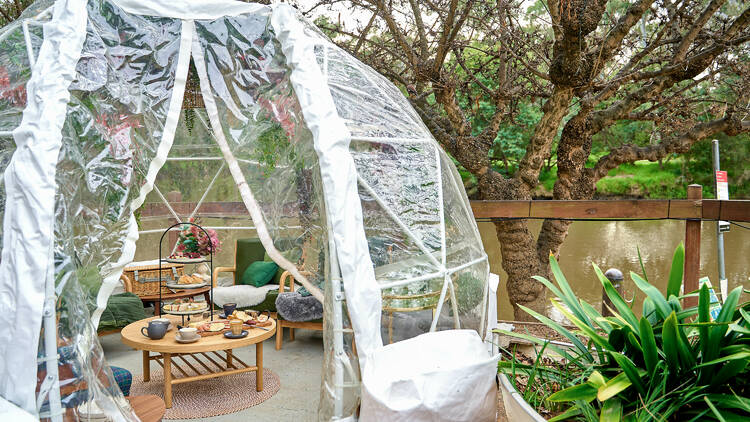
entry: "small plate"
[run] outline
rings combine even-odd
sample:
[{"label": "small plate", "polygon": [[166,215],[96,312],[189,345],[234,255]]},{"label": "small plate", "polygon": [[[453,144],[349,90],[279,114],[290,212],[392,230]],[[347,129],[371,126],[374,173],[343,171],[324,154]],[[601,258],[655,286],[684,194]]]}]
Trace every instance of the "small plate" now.
[{"label": "small plate", "polygon": [[175,338],[176,342],[184,344],[193,343],[197,341],[202,337],[198,336],[196,338],[188,340],[184,339],[182,339],[180,335],[176,335]]},{"label": "small plate", "polygon": [[82,419],[80,420],[102,421],[107,421],[107,416],[99,407],[95,402],[82,403],[82,404],[77,407],[78,414]]},{"label": "small plate", "polygon": [[185,289],[195,289],[207,286],[209,282],[204,282],[200,283],[188,284],[166,283],[166,287],[170,289],[178,290]]},{"label": "small plate", "polygon": [[248,331],[244,330],[243,330],[241,334],[236,336],[230,331],[225,332],[224,335],[226,338],[233,339],[238,339],[246,337],[248,335]]},{"label": "small plate", "polygon": [[176,258],[163,258],[163,262],[164,261],[171,263],[196,263],[207,262],[211,259],[210,258],[209,256],[201,256],[203,257],[195,258],[184,258],[180,257]]},{"label": "small plate", "polygon": [[175,315],[193,315],[202,313],[206,311],[208,311],[208,306],[198,310],[184,311],[173,311],[162,308],[162,313],[165,313]]}]

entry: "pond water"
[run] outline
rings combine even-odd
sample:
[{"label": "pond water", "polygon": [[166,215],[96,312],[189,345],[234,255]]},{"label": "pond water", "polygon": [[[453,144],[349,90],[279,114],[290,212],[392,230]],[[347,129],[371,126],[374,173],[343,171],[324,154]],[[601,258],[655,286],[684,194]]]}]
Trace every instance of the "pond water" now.
[{"label": "pond water", "polygon": [[[561,249],[559,260],[562,270],[577,296],[600,309],[601,303],[601,285],[594,273],[592,263],[596,263],[604,272],[609,268],[618,268],[625,276],[624,286],[626,299],[631,299],[637,289],[629,278],[630,271],[641,273],[637,249],[640,250],[649,281],[665,291],[674,250],[685,237],[685,221],[657,220],[656,221],[574,222]],[[733,225],[730,232],[724,234],[726,274],[730,290],[739,285],[750,287],[750,231]],[[512,308],[507,298],[506,285],[507,276],[501,268],[500,246],[492,223],[479,223],[480,232],[491,263],[491,271],[500,275],[501,284],[498,290],[498,315],[500,319],[513,320]],[[712,222],[703,222],[701,236],[701,258],[700,275],[709,277],[718,294],[719,289],[716,238],[716,224]],[[530,229],[536,235],[541,228],[541,221],[530,221]],[[635,310],[640,311],[643,294],[635,299]]]},{"label": "pond water", "polygon": [[[560,264],[576,294],[599,309],[601,305],[601,286],[595,275],[591,264],[596,263],[604,271],[609,268],[619,268],[625,275],[624,287],[626,299],[632,298],[636,290],[629,276],[630,271],[640,272],[636,247],[640,248],[649,280],[661,289],[665,290],[673,253],[677,245],[684,240],[685,226],[684,221],[658,220],[659,221],[574,222],[561,249]],[[733,225],[731,231],[725,234],[725,253],[726,271],[730,289],[741,284],[750,289],[750,231]],[[513,319],[513,312],[506,293],[506,276],[501,266],[500,248],[493,223],[478,223],[486,251],[490,259],[491,271],[500,275],[500,285],[498,291],[498,315],[500,319]],[[704,222],[702,226],[701,247],[701,276],[709,276],[718,291],[718,277],[715,222]],[[220,253],[215,257],[214,266],[233,266],[234,246],[236,238],[257,236],[253,230],[218,230],[223,245]],[[137,244],[136,260],[157,259],[161,233],[142,234]],[[223,227],[232,226],[253,226],[249,218],[204,218],[204,225]],[[163,229],[169,225],[167,218],[144,218],[141,222],[141,229],[146,230]],[[535,220],[530,222],[530,228],[534,234],[538,233],[542,221]],[[639,295],[635,303],[635,309],[639,312],[643,297]]]}]

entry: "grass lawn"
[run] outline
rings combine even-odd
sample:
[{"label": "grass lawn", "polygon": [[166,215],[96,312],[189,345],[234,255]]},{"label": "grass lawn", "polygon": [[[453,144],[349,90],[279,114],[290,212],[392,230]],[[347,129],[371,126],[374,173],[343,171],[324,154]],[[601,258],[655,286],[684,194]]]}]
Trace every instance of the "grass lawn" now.
[{"label": "grass lawn", "polygon": [[[662,198],[685,198],[687,184],[682,175],[682,160],[678,158],[663,164],[661,169],[658,163],[646,161],[639,161],[633,164],[625,164],[609,172],[607,176],[597,182],[597,193],[601,195],[624,196],[634,196],[653,199]],[[544,190],[551,193],[556,179],[556,166],[551,171],[543,172],[540,177],[540,183]],[[713,197],[712,188],[709,186],[704,188],[704,197]]]},{"label": "grass lawn", "polygon": [[660,168],[658,163],[646,161],[639,161],[632,164],[624,164],[609,172],[607,176],[597,182],[597,190],[600,194],[615,195],[633,195],[648,198],[686,198],[686,183],[682,175],[680,159],[673,159]]}]

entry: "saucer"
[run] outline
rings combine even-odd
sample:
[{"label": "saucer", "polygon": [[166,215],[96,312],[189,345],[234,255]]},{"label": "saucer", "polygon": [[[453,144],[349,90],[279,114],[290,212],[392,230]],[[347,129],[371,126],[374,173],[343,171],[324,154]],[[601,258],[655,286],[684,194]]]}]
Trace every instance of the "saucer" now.
[{"label": "saucer", "polygon": [[240,335],[235,335],[230,331],[225,332],[224,335],[226,338],[233,339],[238,339],[246,337],[248,335],[248,331],[245,330],[244,329]]},{"label": "saucer", "polygon": [[195,337],[197,338],[187,340],[182,338],[178,333],[176,336],[175,334],[175,340],[179,343],[185,344],[192,343],[197,341],[201,338],[199,335]]}]

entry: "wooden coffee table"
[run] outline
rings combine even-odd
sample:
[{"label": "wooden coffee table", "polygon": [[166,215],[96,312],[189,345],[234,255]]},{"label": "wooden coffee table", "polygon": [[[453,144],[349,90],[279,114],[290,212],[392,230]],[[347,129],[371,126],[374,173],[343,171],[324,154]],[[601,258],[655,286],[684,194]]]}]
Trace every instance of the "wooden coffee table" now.
[{"label": "wooden coffee table", "polygon": [[[150,361],[156,361],[164,370],[164,400],[167,408],[172,407],[172,385],[246,372],[256,371],[256,391],[263,391],[263,341],[274,335],[277,323],[271,318],[272,325],[266,327],[247,329],[249,335],[241,339],[228,339],[221,335],[203,337],[196,342],[187,344],[178,343],[175,339],[177,328],[170,330],[163,339],[153,340],[141,334],[141,328],[147,326],[149,321],[157,317],[153,317],[132,323],[122,329],[121,334],[123,343],[143,352],[143,376],[144,382],[150,381]],[[256,366],[248,365],[233,354],[233,349],[247,346],[256,344]],[[180,324],[181,318],[170,315],[162,316],[171,319],[174,325]],[[208,373],[202,374],[197,368],[202,368]]]}]

